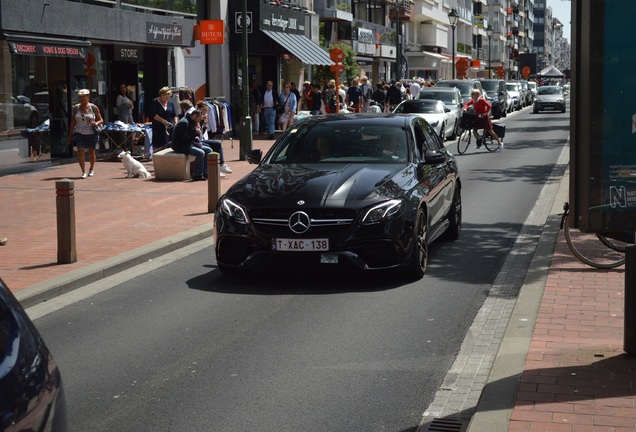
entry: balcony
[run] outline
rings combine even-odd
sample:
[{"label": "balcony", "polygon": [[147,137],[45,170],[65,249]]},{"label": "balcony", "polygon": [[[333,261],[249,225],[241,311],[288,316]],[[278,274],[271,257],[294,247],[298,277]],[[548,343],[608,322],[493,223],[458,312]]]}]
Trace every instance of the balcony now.
[{"label": "balcony", "polygon": [[414,10],[415,0],[385,0],[385,5],[390,6],[389,13],[389,18],[392,22],[396,22],[398,18],[398,11],[399,13],[399,22],[414,22]]},{"label": "balcony", "polygon": [[346,21],[353,22],[352,5],[352,0],[314,0],[314,10],[321,20]]}]

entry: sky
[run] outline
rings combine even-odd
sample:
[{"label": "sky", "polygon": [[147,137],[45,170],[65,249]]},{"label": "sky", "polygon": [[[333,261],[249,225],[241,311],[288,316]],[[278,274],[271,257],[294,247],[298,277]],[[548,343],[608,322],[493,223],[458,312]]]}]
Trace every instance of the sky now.
[{"label": "sky", "polygon": [[565,38],[567,38],[571,45],[572,39],[570,34],[571,30],[570,19],[571,21],[571,1],[559,0],[548,0],[547,5],[552,8],[553,17],[557,18],[564,26],[563,30],[563,34]]}]

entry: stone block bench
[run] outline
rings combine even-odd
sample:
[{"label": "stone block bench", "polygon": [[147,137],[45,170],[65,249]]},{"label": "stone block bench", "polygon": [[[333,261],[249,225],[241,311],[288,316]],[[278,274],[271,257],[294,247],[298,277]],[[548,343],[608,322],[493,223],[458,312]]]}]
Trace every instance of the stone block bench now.
[{"label": "stone block bench", "polygon": [[170,148],[158,152],[153,155],[154,174],[156,180],[188,180],[191,178],[190,167],[191,162],[195,160],[194,156],[187,155],[175,152]]}]

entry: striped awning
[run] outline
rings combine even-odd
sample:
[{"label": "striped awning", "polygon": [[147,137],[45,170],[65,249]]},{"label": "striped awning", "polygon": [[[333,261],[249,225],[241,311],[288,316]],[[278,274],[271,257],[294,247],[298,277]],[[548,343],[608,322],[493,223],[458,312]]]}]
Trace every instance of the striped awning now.
[{"label": "striped awning", "polygon": [[333,65],[334,63],[327,52],[317,44],[310,39],[303,35],[295,34],[290,34],[261,29],[264,33],[304,63],[314,65]]}]

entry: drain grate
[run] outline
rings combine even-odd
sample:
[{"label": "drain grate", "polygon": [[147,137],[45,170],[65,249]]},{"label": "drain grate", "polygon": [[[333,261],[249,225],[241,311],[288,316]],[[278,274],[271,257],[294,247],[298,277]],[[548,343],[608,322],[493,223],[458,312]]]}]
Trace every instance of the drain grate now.
[{"label": "drain grate", "polygon": [[469,420],[440,419],[439,419],[434,419],[425,430],[424,432],[466,432]]}]

